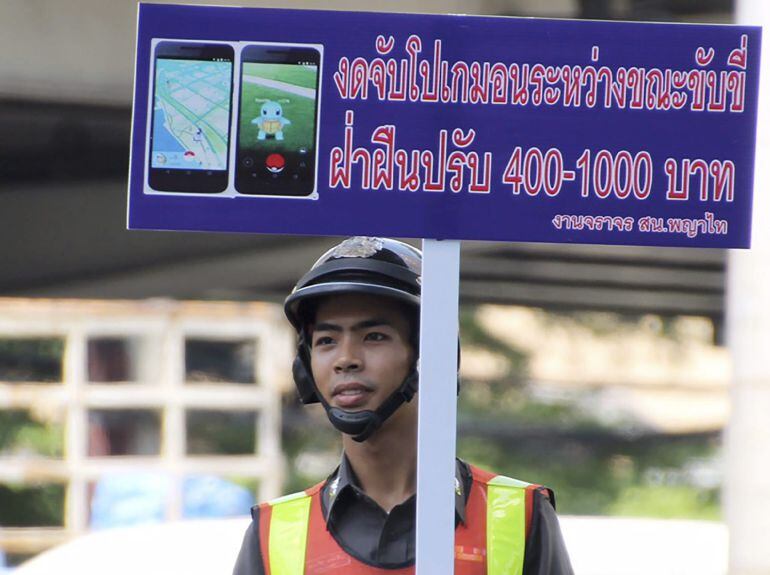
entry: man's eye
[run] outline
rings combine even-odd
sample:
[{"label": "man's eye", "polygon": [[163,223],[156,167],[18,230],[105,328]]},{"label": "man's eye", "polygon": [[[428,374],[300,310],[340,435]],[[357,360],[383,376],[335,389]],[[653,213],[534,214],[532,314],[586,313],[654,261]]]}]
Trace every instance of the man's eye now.
[{"label": "man's eye", "polygon": [[333,343],[333,339],[330,337],[326,336],[323,336],[316,338],[313,343],[314,347],[323,345],[327,345]]},{"label": "man's eye", "polygon": [[384,341],[387,339],[387,335],[383,333],[379,332],[371,332],[366,335],[366,340],[371,341]]}]

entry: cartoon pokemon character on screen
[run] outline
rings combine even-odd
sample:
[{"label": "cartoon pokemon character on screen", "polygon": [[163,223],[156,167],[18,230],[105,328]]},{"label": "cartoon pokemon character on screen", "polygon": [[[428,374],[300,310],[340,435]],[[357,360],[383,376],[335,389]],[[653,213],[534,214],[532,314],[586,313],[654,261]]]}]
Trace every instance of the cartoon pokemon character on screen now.
[{"label": "cartoon pokemon character on screen", "polygon": [[260,102],[264,102],[261,107],[259,116],[251,120],[251,124],[256,124],[259,128],[257,140],[265,140],[269,134],[277,140],[284,140],[283,128],[292,122],[283,116],[283,109],[281,103],[289,103],[289,100],[283,99],[279,101],[260,99],[259,98],[254,100]]}]

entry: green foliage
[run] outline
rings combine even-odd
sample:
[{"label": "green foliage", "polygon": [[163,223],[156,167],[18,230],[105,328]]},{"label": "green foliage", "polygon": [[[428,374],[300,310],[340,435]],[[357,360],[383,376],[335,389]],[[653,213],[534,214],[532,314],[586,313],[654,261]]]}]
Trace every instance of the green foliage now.
[{"label": "green foliage", "polygon": [[34,419],[28,412],[19,410],[10,410],[8,411],[0,411],[0,453],[17,452],[30,452],[38,455],[50,457],[61,457],[63,453],[63,443],[64,433],[61,425],[48,422],[41,422]]},{"label": "green foliage", "polygon": [[[283,493],[293,493],[307,488],[322,480],[332,472],[337,462],[338,455],[342,452],[340,435],[329,423],[321,410],[298,405],[295,398],[284,412],[284,417],[294,423],[284,428],[283,441],[283,450],[288,462],[288,476],[283,488]],[[301,465],[302,457],[309,454],[330,459],[330,465],[322,469],[307,469]]]},{"label": "green foliage", "polygon": [[[534,450],[515,442],[468,436],[458,438],[458,452],[461,457],[481,467],[526,481],[543,484],[556,491],[559,513],[583,515],[627,515],[666,518],[713,519],[719,517],[718,489],[711,487],[698,486],[682,470],[691,461],[702,455],[714,455],[718,448],[706,440],[693,440],[684,445],[636,445],[632,442],[623,445],[595,446],[563,440],[551,443],[547,441],[540,442],[540,449]],[[664,482],[655,481],[655,475],[672,476]]]},{"label": "green foliage", "polygon": [[248,491],[258,497],[260,482],[258,479],[249,477],[235,476],[225,476],[224,479],[233,483],[248,490]]},{"label": "green foliage", "polygon": [[64,494],[65,490],[63,485],[20,486],[8,485],[0,485],[0,527],[63,526]]},{"label": "green foliage", "polygon": [[[64,341],[60,338],[19,338],[15,339],[0,339],[0,380],[10,382],[48,383],[62,381],[62,357],[64,350]],[[0,485],[0,527],[63,526],[64,504],[64,485],[23,486],[15,485]],[[7,456],[11,454],[27,453],[47,457],[63,457],[64,432],[61,425],[50,422],[40,421],[26,410],[1,410],[0,415],[0,454]]]},{"label": "green foliage", "polygon": [[5,338],[0,340],[0,380],[11,382],[57,382],[62,380],[62,358],[64,350],[64,340],[60,338]]},{"label": "green foliage", "polygon": [[[511,368],[508,374],[496,382],[465,381],[459,404],[458,419],[465,432],[458,435],[458,455],[483,468],[531,482],[547,485],[557,492],[559,512],[569,514],[594,515],[632,515],[666,518],[712,519],[719,517],[718,488],[712,485],[699,485],[687,471],[688,465],[695,460],[713,460],[718,453],[718,442],[713,436],[670,436],[651,440],[643,434],[629,435],[628,430],[610,426],[583,410],[571,399],[545,401],[537,399],[525,385],[527,356],[519,350],[514,350],[485,331],[476,320],[474,308],[465,308],[461,317],[464,339],[509,359]],[[600,332],[616,330],[631,323],[633,319],[607,314],[569,314],[571,319],[576,319]]]},{"label": "green foliage", "polygon": [[483,421],[487,426],[497,424],[503,426],[545,425],[549,427],[576,428],[604,428],[604,425],[566,401],[560,402],[545,402],[533,400],[529,389],[510,383],[511,377],[491,382],[464,381],[458,405],[458,416],[461,421]]},{"label": "green foliage", "polygon": [[187,414],[187,445],[189,453],[198,455],[209,454],[237,455],[254,453],[256,448],[255,427],[255,415],[251,413],[224,412],[204,410],[190,410]]},{"label": "green foliage", "polygon": [[608,510],[610,515],[667,518],[665,519],[686,517],[690,519],[713,520],[720,520],[718,493],[716,489],[706,490],[701,490],[685,485],[664,486],[660,485],[635,485],[624,488]]}]

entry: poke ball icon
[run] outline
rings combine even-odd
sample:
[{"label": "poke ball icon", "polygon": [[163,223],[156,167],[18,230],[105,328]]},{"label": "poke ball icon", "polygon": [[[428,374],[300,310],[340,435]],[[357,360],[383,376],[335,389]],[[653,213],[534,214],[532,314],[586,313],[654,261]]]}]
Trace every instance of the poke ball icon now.
[{"label": "poke ball icon", "polygon": [[280,154],[276,153],[271,153],[266,159],[266,167],[269,172],[276,174],[282,172],[285,166],[285,161],[284,157]]}]

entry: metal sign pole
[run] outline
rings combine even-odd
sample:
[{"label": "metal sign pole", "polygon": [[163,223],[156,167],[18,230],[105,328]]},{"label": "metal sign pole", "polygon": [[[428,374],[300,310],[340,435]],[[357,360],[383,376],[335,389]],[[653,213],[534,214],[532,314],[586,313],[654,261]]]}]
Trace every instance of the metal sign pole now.
[{"label": "metal sign pole", "polygon": [[423,244],[422,293],[420,343],[419,423],[418,440],[416,545],[416,575],[452,575],[454,570],[456,408],[457,361],[460,242],[424,239]]}]

